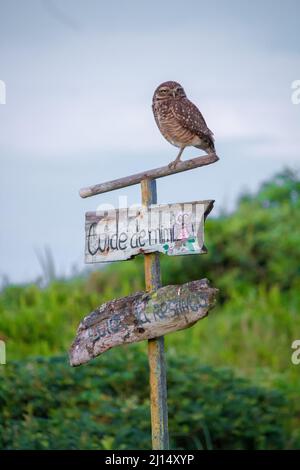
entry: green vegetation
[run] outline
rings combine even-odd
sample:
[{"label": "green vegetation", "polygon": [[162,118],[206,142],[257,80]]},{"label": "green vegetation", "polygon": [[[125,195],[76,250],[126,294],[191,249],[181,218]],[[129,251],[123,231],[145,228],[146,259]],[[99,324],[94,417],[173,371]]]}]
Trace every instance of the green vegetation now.
[{"label": "green vegetation", "polygon": [[[173,431],[173,446],[179,448],[211,447],[224,448],[300,448],[300,406],[296,399],[300,388],[300,368],[291,363],[291,343],[300,336],[300,181],[291,171],[285,171],[262,186],[257,194],[240,197],[235,213],[208,219],[206,226],[207,255],[170,258],[161,256],[163,284],[174,284],[207,277],[220,291],[218,304],[208,317],[190,329],[167,336],[171,420],[170,427]],[[84,448],[91,447],[116,448],[149,447],[148,398],[144,343],[110,351],[91,364],[74,371],[64,364],[63,359],[35,360],[33,356],[52,356],[65,353],[73,339],[79,320],[102,302],[143,289],[143,260],[137,257],[134,261],[114,264],[103,270],[69,281],[53,281],[44,289],[31,285],[6,287],[0,295],[0,339],[6,339],[8,365],[0,369],[0,419],[17,432],[15,439],[8,433],[0,438],[0,447],[27,448]],[[15,397],[6,398],[10,390],[19,390]],[[232,408],[225,408],[228,398],[232,396]],[[233,369],[236,375],[223,370],[224,365]],[[67,422],[74,433],[66,433]],[[115,387],[111,393],[110,373]],[[208,397],[204,397],[205,387],[209,388]],[[289,420],[286,415],[286,405],[289,409]],[[260,427],[260,418],[267,420]],[[38,415],[39,405],[44,410]],[[257,428],[257,439],[252,434]],[[140,387],[134,385],[134,376]],[[29,422],[29,432],[24,430]]]},{"label": "green vegetation", "polygon": [[[151,441],[150,430],[148,375],[147,357],[133,345],[122,349],[114,349],[87,366],[76,369],[69,368],[65,357],[41,358],[26,364],[19,362],[8,366],[0,388],[1,419],[0,434],[0,447],[8,449],[30,448],[35,449],[148,449]],[[234,376],[230,370],[217,370],[199,365],[196,358],[174,356],[170,354],[169,359],[168,375],[169,381],[169,411],[172,448],[183,449],[227,449],[274,449],[283,448],[285,444],[286,401],[280,393],[262,389]]]}]

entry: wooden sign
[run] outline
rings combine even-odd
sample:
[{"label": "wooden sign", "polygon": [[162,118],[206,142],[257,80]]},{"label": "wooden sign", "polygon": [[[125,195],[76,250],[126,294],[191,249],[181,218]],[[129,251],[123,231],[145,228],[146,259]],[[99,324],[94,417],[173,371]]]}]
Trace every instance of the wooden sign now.
[{"label": "wooden sign", "polygon": [[171,256],[180,255],[205,253],[206,249],[204,245],[204,222],[207,215],[212,210],[214,201],[208,200],[174,204],[167,204],[144,206],[136,206],[108,211],[87,212],[85,228],[86,232],[85,245],[85,262],[90,263],[120,261],[129,259],[141,253],[160,252]]},{"label": "wooden sign", "polygon": [[76,338],[71,347],[69,355],[71,366],[77,366],[83,364],[96,357],[113,347],[126,343],[132,343],[161,336],[171,332],[189,327],[208,314],[209,309],[213,308],[218,290],[209,286],[207,278],[180,285],[173,285],[164,287],[149,293],[141,292],[122,298],[107,302],[85,317],[79,325]]}]

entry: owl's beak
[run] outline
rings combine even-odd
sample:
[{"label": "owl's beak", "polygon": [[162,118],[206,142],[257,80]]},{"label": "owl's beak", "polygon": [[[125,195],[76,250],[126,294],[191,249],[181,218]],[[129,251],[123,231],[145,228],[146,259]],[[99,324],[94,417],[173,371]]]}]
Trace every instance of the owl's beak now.
[{"label": "owl's beak", "polygon": [[172,94],[175,99],[176,96],[176,90],[172,90]]}]

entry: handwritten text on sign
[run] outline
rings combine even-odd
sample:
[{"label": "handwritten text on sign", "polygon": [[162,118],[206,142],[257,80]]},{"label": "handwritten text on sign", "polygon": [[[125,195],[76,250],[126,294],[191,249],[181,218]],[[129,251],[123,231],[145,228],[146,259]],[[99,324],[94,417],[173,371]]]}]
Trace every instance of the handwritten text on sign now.
[{"label": "handwritten text on sign", "polygon": [[71,346],[70,355],[70,362],[73,367],[87,362],[115,346],[126,343],[132,343],[161,336],[171,332],[189,327],[202,318],[206,316],[209,310],[214,306],[217,290],[211,287],[206,279],[198,280],[181,285],[173,285],[160,288],[154,292],[147,293],[139,292],[130,296],[110,301],[102,305],[83,319],[78,328],[76,339]]},{"label": "handwritten text on sign", "polygon": [[86,213],[86,226],[85,261],[88,263],[117,261],[129,259],[141,253],[161,252],[168,255],[177,255],[194,254],[206,252],[204,244],[204,222],[207,215],[212,209],[214,201],[195,201],[189,203],[154,205],[149,207],[139,206],[106,211],[90,212]]}]

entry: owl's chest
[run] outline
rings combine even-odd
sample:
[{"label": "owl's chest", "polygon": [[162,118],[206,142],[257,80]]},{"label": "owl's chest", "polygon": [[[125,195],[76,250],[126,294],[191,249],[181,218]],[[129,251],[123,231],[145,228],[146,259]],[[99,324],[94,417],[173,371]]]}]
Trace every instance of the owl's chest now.
[{"label": "owl's chest", "polygon": [[161,132],[166,139],[172,144],[180,148],[183,144],[186,145],[191,145],[193,140],[195,136],[190,130],[182,126],[182,125],[175,116],[173,112],[171,103],[157,103],[153,109],[156,121]]}]

